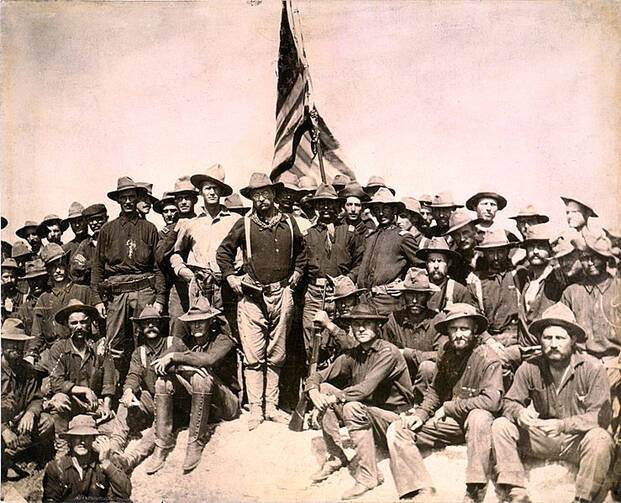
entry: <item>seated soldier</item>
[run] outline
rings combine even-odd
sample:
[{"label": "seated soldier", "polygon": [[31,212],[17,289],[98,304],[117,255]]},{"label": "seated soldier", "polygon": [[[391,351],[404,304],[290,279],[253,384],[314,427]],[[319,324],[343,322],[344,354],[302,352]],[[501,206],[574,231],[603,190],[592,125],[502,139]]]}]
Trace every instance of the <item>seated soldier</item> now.
[{"label": "seated soldier", "polygon": [[[182,352],[188,350],[183,341],[173,336],[161,337],[168,322],[168,316],[162,316],[150,305],[146,305],[140,316],[131,318],[138,328],[138,339],[141,343],[133,352],[116,416],[111,422],[104,425],[99,429],[112,439],[112,449],[117,452],[125,450],[121,456],[127,470],[131,470],[152,453],[155,445],[155,434],[153,430],[155,385],[157,374],[152,366],[152,362],[169,350]],[[141,440],[126,449],[130,430],[137,432],[144,430]]]},{"label": "seated soldier", "polygon": [[435,490],[430,476],[425,467],[419,448],[427,449],[466,442],[467,450],[466,482],[467,488],[464,502],[483,502],[491,466],[491,427],[494,414],[500,409],[503,390],[501,363],[490,345],[481,343],[478,336],[486,329],[487,321],[472,305],[457,303],[446,310],[444,319],[436,323],[436,330],[449,338],[438,357],[436,374],[424,397],[422,404],[402,415],[401,421],[394,422],[388,430],[387,439],[390,456],[390,466],[400,498],[427,502]]},{"label": "seated soldier", "polygon": [[[343,494],[342,499],[354,499],[381,484],[383,480],[378,469],[374,441],[374,433],[381,440],[391,422],[398,419],[398,414],[408,409],[413,402],[412,386],[406,362],[396,346],[380,338],[380,326],[387,319],[371,306],[360,303],[346,318],[350,320],[353,333],[359,345],[342,354],[328,367],[309,376],[306,383],[309,398],[320,412],[320,422],[328,454],[321,469],[311,477],[314,482],[322,481],[348,463],[343,447],[339,427],[339,419],[343,420],[353,443],[359,460],[354,486]],[[337,380],[346,385],[341,390],[333,385]]]},{"label": "seated soldier", "polygon": [[23,324],[21,320],[9,318],[2,325],[1,333],[2,349],[1,361],[2,385],[1,415],[2,423],[1,438],[2,460],[2,479],[6,476],[12,478],[16,476],[18,470],[12,466],[16,455],[36,444],[41,445],[49,440],[50,451],[53,428],[53,423],[49,415],[42,412],[42,398],[40,388],[40,377],[31,365],[23,360],[24,344],[31,338],[26,335]]},{"label": "seated soldier", "polygon": [[68,453],[48,463],[43,478],[43,502],[55,502],[81,500],[100,501],[109,501],[113,499],[119,499],[126,500],[130,498],[132,486],[130,478],[116,465],[111,460],[110,442],[106,440],[99,441],[94,439],[99,433],[94,419],[87,415],[76,415],[69,424],[68,430],[63,433],[68,442],[70,449]]},{"label": "seated soldier", "polygon": [[[111,416],[110,406],[115,390],[115,372],[113,363],[109,355],[98,355],[92,337],[92,321],[98,319],[98,312],[94,307],[82,303],[75,299],[71,299],[68,304],[56,313],[55,320],[58,324],[68,327],[71,337],[60,341],[51,348],[53,364],[50,375],[50,389],[54,396],[45,406],[50,409],[54,420],[56,437],[55,442],[57,457],[66,453],[68,445],[61,435],[66,431],[71,418],[78,414],[89,414],[98,416],[103,420]],[[101,403],[99,397],[103,397]]]},{"label": "seated soldier", "polygon": [[153,361],[152,365],[159,376],[155,384],[155,421],[156,447],[147,470],[147,474],[152,474],[163,468],[167,456],[174,446],[173,429],[173,395],[180,391],[179,382],[191,393],[191,407],[187,446],[183,469],[186,473],[192,470],[199,464],[203,449],[209,438],[208,420],[232,420],[239,416],[241,403],[237,395],[239,388],[237,380],[236,358],[234,350],[235,346],[228,323],[220,311],[210,306],[205,297],[200,297],[196,304],[184,315],[178,319],[188,324],[196,345],[189,351],[167,350],[164,355]]},{"label": "seated soldier", "polygon": [[610,421],[610,390],[605,367],[597,359],[578,350],[577,345],[585,342],[586,334],[582,327],[576,324],[574,315],[567,306],[558,303],[544,311],[541,318],[530,324],[529,331],[540,339],[542,355],[524,362],[517,370],[513,383],[503,402],[503,417],[495,420],[492,429],[493,446],[496,460],[497,484],[504,501],[525,503],[530,501],[525,488],[526,475],[522,463],[522,455],[546,459],[561,459],[579,465],[576,481],[575,503],[602,500],[598,496],[604,484],[613,456],[613,440],[606,430]]},{"label": "seated soldier", "polygon": [[383,327],[383,339],[395,344],[401,351],[407,363],[414,385],[415,403],[419,403],[435,372],[436,367],[435,363],[438,349],[446,342],[446,338],[436,331],[435,324],[438,315],[437,311],[429,309],[427,304],[431,296],[440,289],[431,283],[422,269],[410,268],[404,281],[400,288],[403,292],[405,308],[394,312],[389,315],[387,323]]}]

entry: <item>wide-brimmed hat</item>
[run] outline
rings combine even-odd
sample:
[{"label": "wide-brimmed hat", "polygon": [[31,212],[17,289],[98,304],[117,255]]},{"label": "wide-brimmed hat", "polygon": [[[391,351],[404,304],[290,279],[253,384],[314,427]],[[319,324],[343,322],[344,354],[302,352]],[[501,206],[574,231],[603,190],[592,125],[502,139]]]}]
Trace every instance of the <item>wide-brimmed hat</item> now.
[{"label": "wide-brimmed hat", "polygon": [[478,192],[469,198],[466,203],[466,208],[475,211],[479,200],[483,198],[489,198],[493,199],[497,202],[498,210],[503,210],[506,206],[507,202],[506,198],[501,195],[492,188],[488,187],[481,187]]},{"label": "wide-brimmed hat", "polygon": [[191,306],[189,310],[178,319],[181,321],[188,322],[192,321],[207,320],[221,314],[221,311],[213,307],[205,297],[199,297],[195,304]]},{"label": "wide-brimmed hat", "polygon": [[553,257],[557,259],[569,255],[577,250],[576,248],[570,239],[566,239],[563,235],[559,235],[551,241]]},{"label": "wide-brimmed hat", "polygon": [[287,189],[291,191],[300,192],[304,191],[299,187],[299,177],[290,171],[285,171],[275,180],[282,184],[281,190],[283,189]]},{"label": "wide-brimmed hat", "polygon": [[570,202],[574,202],[578,204],[586,209],[588,214],[593,217],[599,217],[593,209],[591,205],[586,203],[582,200],[572,196],[560,196],[564,204],[566,205]]},{"label": "wide-brimmed hat", "polygon": [[372,175],[369,179],[367,184],[364,188],[364,192],[369,192],[379,188],[385,188],[390,191],[395,196],[395,190],[387,186],[383,177],[376,175]]},{"label": "wide-brimmed hat", "polygon": [[56,322],[62,325],[66,324],[70,314],[77,312],[82,312],[88,315],[92,322],[99,319],[99,314],[96,308],[87,304],[85,304],[73,297],[67,304],[56,311],[54,318]]},{"label": "wide-brimmed hat", "polygon": [[107,214],[107,209],[105,205],[101,203],[96,203],[87,207],[83,212],[83,216],[87,218],[102,214]]},{"label": "wide-brimmed hat", "polygon": [[251,176],[248,185],[240,190],[240,194],[248,199],[251,199],[251,192],[257,189],[266,188],[268,187],[276,190],[281,187],[282,187],[282,183],[278,182],[272,182],[267,174],[259,172],[254,172]]},{"label": "wide-brimmed hat", "polygon": [[225,207],[232,211],[235,210],[240,210],[244,212],[249,211],[251,207],[249,205],[245,205],[242,200],[240,195],[238,193],[234,193],[224,199],[224,203]]},{"label": "wide-brimmed hat", "polygon": [[168,320],[170,316],[161,315],[154,307],[154,306],[149,304],[145,306],[139,316],[129,318],[134,322],[153,319],[160,320]]},{"label": "wide-brimmed hat", "polygon": [[444,335],[448,335],[448,326],[450,322],[457,319],[468,318],[473,319],[476,325],[475,332],[477,335],[487,330],[488,322],[487,318],[480,313],[476,307],[466,303],[454,303],[447,307],[443,312],[443,316],[435,325],[435,329],[440,333]]},{"label": "wide-brimmed hat", "polygon": [[18,270],[19,266],[14,258],[5,258],[0,265],[2,269],[11,269]]},{"label": "wide-brimmed hat", "polygon": [[413,267],[408,270],[403,281],[399,286],[398,289],[404,291],[419,292],[432,294],[432,293],[440,291],[440,288],[436,285],[429,282],[428,276],[425,270]]},{"label": "wide-brimmed hat", "polygon": [[334,288],[332,295],[326,297],[326,301],[327,300],[331,302],[337,300],[343,299],[350,296],[361,293],[367,291],[363,288],[357,288],[353,281],[347,276],[339,276],[334,278],[330,278]]},{"label": "wide-brimmed hat", "polygon": [[300,177],[298,183],[300,190],[304,192],[311,193],[315,191],[319,186],[316,179],[310,175],[305,175]]},{"label": "wide-brimmed hat", "polygon": [[421,206],[430,206],[433,201],[433,199],[431,195],[427,194],[423,194],[418,197],[418,200]]},{"label": "wide-brimmed hat", "polygon": [[122,192],[128,190],[135,190],[141,192],[146,192],[145,188],[140,186],[129,177],[124,176],[117,179],[117,186],[116,190],[111,191],[107,193],[107,197],[114,201],[118,201],[118,195]]},{"label": "wide-brimmed hat", "polygon": [[378,204],[391,205],[397,206],[401,210],[405,209],[405,204],[401,201],[397,199],[391,191],[386,187],[382,187],[371,197],[370,201],[365,202],[364,204],[367,208]]},{"label": "wide-brimmed hat", "polygon": [[476,245],[475,250],[482,250],[496,248],[508,248],[513,247],[517,245],[517,243],[509,241],[505,230],[501,229],[496,229],[485,232],[482,242],[477,246]]},{"label": "wide-brimmed hat", "polygon": [[358,198],[362,202],[368,201],[370,198],[368,194],[366,193],[358,182],[353,181],[345,185],[345,187],[337,194],[342,198],[354,197]]},{"label": "wide-brimmed hat", "polygon": [[451,215],[449,219],[449,226],[448,230],[444,234],[445,236],[450,234],[460,229],[469,224],[476,225],[481,221],[479,219],[467,210],[462,208],[457,208]]},{"label": "wide-brimmed hat", "polygon": [[170,205],[175,205],[175,197],[168,192],[164,192],[162,198],[157,201],[153,206],[153,210],[157,213],[161,214],[164,207]]},{"label": "wide-brimmed hat", "polygon": [[1,339],[7,341],[13,341],[26,342],[35,338],[27,335],[25,331],[24,325],[22,320],[17,318],[7,318],[2,324],[1,331]]},{"label": "wide-brimmed hat", "polygon": [[412,197],[407,196],[400,199],[405,204],[405,210],[417,216],[422,219],[422,216],[420,212],[421,206],[418,200]]},{"label": "wide-brimmed hat", "polygon": [[62,233],[69,228],[69,222],[61,219],[58,215],[54,214],[49,214],[42,220],[37,229],[37,233],[42,237],[47,237],[47,225],[58,224]]},{"label": "wide-brimmed hat", "polygon": [[190,177],[190,180],[193,185],[200,190],[203,184],[208,181],[217,184],[221,189],[221,196],[226,196],[231,195],[233,191],[232,187],[225,183],[225,169],[219,164],[215,164],[207,168],[205,172],[200,174],[195,174]]},{"label": "wide-brimmed hat", "polygon": [[517,220],[523,218],[528,218],[533,219],[539,224],[549,222],[549,217],[538,212],[536,208],[531,204],[530,204],[520,209],[516,215],[509,217],[511,219]]},{"label": "wide-brimmed hat", "polygon": [[59,259],[64,258],[68,254],[68,250],[66,251],[59,245],[56,243],[49,243],[41,248],[40,255],[41,258],[46,265],[51,263]]},{"label": "wide-brimmed hat", "polygon": [[337,194],[333,186],[326,184],[321,184],[310,198],[311,201],[329,200],[338,201],[342,200]]},{"label": "wide-brimmed hat", "polygon": [[549,226],[544,223],[530,226],[527,231],[523,241],[519,244],[523,247],[532,242],[545,242],[550,244],[552,239],[552,235]]},{"label": "wide-brimmed hat", "polygon": [[464,206],[462,205],[456,204],[454,200],[453,195],[451,191],[442,191],[434,195],[432,202],[428,206],[432,208],[434,207],[439,208],[459,208]]},{"label": "wide-brimmed hat", "polygon": [[[185,175],[178,178],[175,182],[173,190],[167,193],[173,198],[178,195],[187,194],[192,195],[198,197],[198,192],[196,188],[191,181],[190,176]],[[200,174],[196,176],[201,176]]]},{"label": "wide-brimmed hat", "polygon": [[97,429],[96,421],[92,416],[84,414],[75,416],[69,423],[69,426],[67,431],[60,433],[61,436],[96,436],[102,434]]},{"label": "wide-brimmed hat", "polygon": [[151,203],[153,205],[158,202],[158,199],[154,196],[153,195],[153,185],[152,183],[144,182],[136,182],[136,184],[139,188],[144,189],[143,196],[141,197],[147,197]]},{"label": "wide-brimmed hat", "polygon": [[620,224],[613,224],[613,225],[604,229],[604,231],[609,238],[614,239],[621,239],[621,226],[618,225]]},{"label": "wide-brimmed hat", "polygon": [[40,224],[36,222],[31,220],[26,220],[23,226],[16,230],[15,234],[19,237],[23,239],[26,239],[26,232],[25,232],[27,229],[34,228],[36,233],[39,225]]},{"label": "wide-brimmed hat", "polygon": [[22,241],[18,241],[13,244],[11,254],[11,258],[16,259],[20,259],[25,260],[29,259],[33,255],[32,251],[30,247],[26,242]]},{"label": "wide-brimmed hat", "polygon": [[584,242],[587,249],[605,258],[609,258],[613,257],[612,251],[612,244],[609,238],[602,234],[597,235],[593,235],[589,233],[584,233]]},{"label": "wide-brimmed hat", "polygon": [[365,302],[361,302],[355,306],[353,310],[347,314],[341,316],[341,319],[355,320],[358,319],[367,319],[376,320],[380,322],[387,320],[387,316],[380,314],[375,307]]},{"label": "wide-brimmed hat", "polygon": [[458,259],[460,254],[450,249],[448,243],[444,237],[433,237],[431,238],[425,238],[420,242],[419,247],[415,255],[422,260],[425,261],[430,253],[441,253],[452,259]]},{"label": "wide-brimmed hat", "polygon": [[334,188],[337,193],[341,190],[348,184],[351,182],[351,178],[345,174],[339,173],[333,179],[331,184]]},{"label": "wide-brimmed hat", "polygon": [[80,202],[75,201],[70,204],[68,211],[68,216],[64,221],[69,223],[71,221],[75,219],[83,218],[84,207]]},{"label": "wide-brimmed hat", "polygon": [[20,279],[31,279],[36,277],[45,276],[48,274],[44,263],[39,257],[31,261],[26,262],[24,267],[25,273]]},{"label": "wide-brimmed hat", "polygon": [[586,341],[586,332],[576,323],[576,319],[574,314],[568,306],[560,302],[551,306],[544,311],[541,318],[532,322],[528,328],[529,332],[538,337],[540,337],[544,329],[549,326],[560,326],[566,330],[580,342]]}]

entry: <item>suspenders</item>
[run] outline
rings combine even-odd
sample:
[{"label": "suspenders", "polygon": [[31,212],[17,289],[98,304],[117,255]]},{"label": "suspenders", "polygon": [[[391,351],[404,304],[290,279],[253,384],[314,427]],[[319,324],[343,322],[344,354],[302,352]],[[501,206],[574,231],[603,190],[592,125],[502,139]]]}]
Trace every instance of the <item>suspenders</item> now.
[{"label": "suspenders", "polygon": [[[147,362],[146,347],[147,346],[143,345],[139,347],[140,351],[140,357],[143,368],[147,368]],[[172,347],[173,337],[169,335],[166,339],[166,346],[168,350]]]},{"label": "suspenders", "polygon": [[[246,258],[248,263],[251,264],[252,256],[251,236],[250,227],[251,220],[249,216],[244,216],[244,231],[246,243]],[[294,259],[293,258],[294,234],[293,225],[291,219],[292,217],[289,215],[285,215],[288,225],[290,232],[291,241],[290,252],[290,260]]]}]

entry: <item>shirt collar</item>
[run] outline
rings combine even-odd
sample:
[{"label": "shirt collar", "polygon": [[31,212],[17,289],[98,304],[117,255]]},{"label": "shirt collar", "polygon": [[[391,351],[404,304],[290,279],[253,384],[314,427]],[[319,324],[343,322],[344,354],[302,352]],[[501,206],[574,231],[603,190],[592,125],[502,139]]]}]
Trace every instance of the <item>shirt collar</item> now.
[{"label": "shirt collar", "polygon": [[197,217],[209,217],[213,221],[217,221],[224,217],[232,215],[229,210],[226,206],[219,204],[219,211],[213,219],[210,214],[203,205],[200,208],[200,213]]},{"label": "shirt collar", "polygon": [[119,216],[119,220],[122,225],[125,225],[129,223],[129,224],[136,225],[141,219],[135,211],[131,216],[126,215],[128,214],[123,213]]}]

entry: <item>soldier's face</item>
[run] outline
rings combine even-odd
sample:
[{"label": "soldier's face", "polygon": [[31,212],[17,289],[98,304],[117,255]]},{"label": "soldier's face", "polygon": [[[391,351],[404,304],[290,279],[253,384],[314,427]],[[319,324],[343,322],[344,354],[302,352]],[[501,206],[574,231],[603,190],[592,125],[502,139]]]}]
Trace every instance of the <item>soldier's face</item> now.
[{"label": "soldier's face", "polygon": [[475,322],[470,318],[462,318],[460,319],[453,320],[447,325],[447,330],[450,342],[458,351],[463,351],[473,345],[476,337],[474,332],[475,326]]},{"label": "soldier's face", "polygon": [[434,207],[431,208],[432,214],[437,224],[441,227],[447,227],[449,222],[450,217],[453,211],[453,208]]},{"label": "soldier's face", "polygon": [[372,206],[372,212],[375,217],[380,225],[389,225],[395,221],[395,217],[397,213],[397,206],[390,204],[376,204]]},{"label": "soldier's face", "polygon": [[426,223],[427,226],[431,225],[433,218],[432,212],[430,208],[426,206],[421,205],[421,209],[420,212],[423,219]]},{"label": "soldier's face", "polygon": [[410,219],[410,215],[406,212],[402,212],[398,215],[397,219],[397,223],[399,227],[403,230],[408,231],[413,227],[413,223]]},{"label": "soldier's face", "polygon": [[517,218],[516,223],[518,230],[524,238],[530,227],[537,224],[537,217],[521,217]]},{"label": "soldier's face", "polygon": [[379,324],[376,320],[362,319],[355,319],[351,321],[351,326],[355,339],[361,344],[366,344],[371,342],[378,336],[379,332]]},{"label": "soldier's face", "polygon": [[82,217],[78,218],[76,218],[70,221],[70,225],[75,235],[80,235],[86,233],[86,228],[87,226],[86,219]]},{"label": "soldier's face", "polygon": [[150,199],[145,196],[141,197],[140,196],[136,204],[136,208],[140,214],[144,215],[145,217],[150,212],[152,205]]},{"label": "soldier's face", "polygon": [[500,248],[493,248],[484,250],[484,256],[488,263],[490,269],[495,270],[502,270],[507,263],[508,259],[509,249],[504,247]]},{"label": "soldier's face", "polygon": [[72,435],[68,437],[71,450],[76,456],[86,456],[91,452],[95,436],[89,435]]},{"label": "soldier's face", "polygon": [[477,234],[474,225],[468,224],[457,230],[451,233],[451,236],[454,240],[458,248],[463,251],[468,251],[473,250],[476,245],[476,238]]},{"label": "soldier's face", "polygon": [[281,210],[288,213],[292,211],[292,208],[295,203],[299,203],[301,198],[301,194],[286,188],[283,188],[278,191],[277,197],[277,201]]},{"label": "soldier's face", "polygon": [[557,260],[560,268],[568,279],[571,279],[580,274],[583,270],[581,262],[578,257],[577,253],[575,251],[571,253],[564,256],[559,257]]},{"label": "soldier's face", "polygon": [[404,294],[405,303],[407,309],[411,314],[416,315],[423,313],[426,309],[427,304],[429,296],[427,292],[420,292],[406,291]]},{"label": "soldier's face", "polygon": [[354,307],[357,303],[357,299],[356,295],[350,295],[350,296],[340,299],[335,300],[335,309],[338,316],[342,316],[350,314],[353,310]]},{"label": "soldier's face", "polygon": [[39,249],[41,245],[41,238],[37,233],[35,228],[27,228],[26,231],[26,239],[29,244],[35,254]]},{"label": "soldier's face", "polygon": [[547,242],[543,241],[539,242],[535,241],[527,245],[526,250],[527,254],[527,258],[530,264],[534,266],[541,266],[545,265],[549,261],[550,253],[550,248]]},{"label": "soldier's face", "polygon": [[542,333],[541,338],[541,344],[542,352],[545,358],[553,362],[563,362],[569,360],[570,357],[573,350],[573,342],[571,337],[567,331],[563,327],[551,325],[545,328]]},{"label": "soldier's face", "polygon": [[122,213],[128,214],[136,211],[136,207],[138,199],[137,191],[134,189],[128,189],[130,190],[125,190],[118,194],[117,200],[121,208]]},{"label": "soldier's face", "polygon": [[149,339],[153,339],[157,338],[160,334],[160,330],[159,321],[156,319],[149,319],[147,320],[141,320],[139,325],[144,336]]},{"label": "soldier's face", "polygon": [[569,227],[579,229],[586,225],[587,217],[587,212],[585,208],[581,205],[573,201],[569,201],[566,205],[566,217]]},{"label": "soldier's face", "polygon": [[62,232],[60,226],[57,224],[51,224],[47,226],[47,235],[46,235],[48,242],[53,243],[61,244],[61,240]]},{"label": "soldier's face", "polygon": [[320,221],[325,222],[333,222],[336,218],[338,213],[339,203],[335,200],[330,200],[325,199],[315,202],[315,208],[319,216]]},{"label": "soldier's face", "polygon": [[220,194],[221,190],[219,186],[212,182],[207,181],[202,184],[201,189],[201,194],[203,198],[204,204],[207,206],[211,206],[219,204]]},{"label": "soldier's face", "polygon": [[46,269],[50,278],[56,283],[60,283],[64,281],[67,277],[67,267],[62,258],[60,258],[46,265]]},{"label": "soldier's face", "polygon": [[77,340],[85,340],[90,333],[90,324],[91,322],[89,317],[86,313],[80,312],[74,312],[69,315],[67,320],[67,324],[69,328],[72,339]]},{"label": "soldier's face", "polygon": [[1,275],[1,283],[3,288],[11,289],[15,287],[16,281],[16,270],[9,268],[3,268]]},{"label": "soldier's face", "polygon": [[491,198],[481,198],[478,202],[476,206],[476,211],[478,218],[485,222],[491,222],[493,221],[498,210],[498,204],[496,200]]},{"label": "soldier's face", "polygon": [[161,213],[164,221],[166,225],[170,225],[176,223],[179,219],[179,212],[177,206],[173,205],[174,204],[169,204],[162,208],[162,212]]},{"label": "soldier's face", "polygon": [[444,254],[440,253],[429,253],[427,257],[426,264],[429,278],[433,283],[438,284],[442,282],[447,275],[449,264],[449,260]]},{"label": "soldier's face", "polygon": [[257,189],[251,192],[251,198],[253,202],[254,207],[256,211],[263,213],[270,211],[274,204],[274,193],[273,189],[269,187]]},{"label": "soldier's face", "polygon": [[187,214],[191,213],[193,209],[196,202],[196,197],[190,194],[180,194],[175,196],[175,204],[180,214]]},{"label": "soldier's face", "polygon": [[39,297],[44,290],[47,283],[47,276],[36,276],[38,277],[31,278],[27,280],[31,294],[36,297]]},{"label": "soldier's face", "polygon": [[103,225],[107,222],[108,218],[107,214],[100,214],[98,215],[94,215],[88,219],[88,224],[90,229],[94,234],[98,233]]},{"label": "soldier's face", "polygon": [[18,341],[6,340],[2,342],[2,357],[12,364],[20,362],[23,359],[25,342],[23,341]]},{"label": "soldier's face", "polygon": [[357,221],[360,217],[362,209],[362,205],[360,200],[356,197],[347,197],[344,207],[346,217],[348,221],[353,222]]},{"label": "soldier's face", "polygon": [[200,338],[208,335],[211,326],[212,318],[207,320],[196,320],[189,322],[189,326],[191,334],[195,338]]},{"label": "soldier's face", "polygon": [[604,257],[592,252],[586,251],[581,254],[580,262],[581,261],[582,268],[587,276],[592,277],[596,277],[603,273],[606,269],[606,260]]}]

